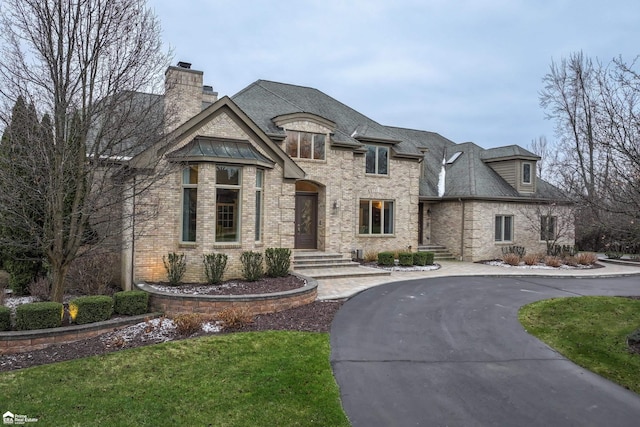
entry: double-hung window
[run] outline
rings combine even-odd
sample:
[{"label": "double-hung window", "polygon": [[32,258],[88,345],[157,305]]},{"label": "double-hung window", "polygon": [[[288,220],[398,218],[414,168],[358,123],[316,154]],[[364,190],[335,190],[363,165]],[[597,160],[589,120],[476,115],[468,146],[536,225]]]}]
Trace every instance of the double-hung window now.
[{"label": "double-hung window", "polygon": [[513,216],[507,215],[497,215],[495,218],[495,242],[509,242],[513,241]]},{"label": "double-hung window", "polygon": [[239,242],[240,232],[240,208],[241,168],[232,166],[218,165],[216,169],[216,242]]},{"label": "double-hung window", "polygon": [[365,160],[366,166],[365,172],[368,174],[388,175],[389,161],[389,148],[384,146],[368,145],[366,147],[367,151]]},{"label": "double-hung window", "polygon": [[555,240],[556,236],[556,216],[543,215],[540,219],[540,241],[551,241]]},{"label": "double-hung window", "polygon": [[382,235],[394,233],[394,202],[386,200],[360,200],[359,213],[359,234],[364,235]]}]

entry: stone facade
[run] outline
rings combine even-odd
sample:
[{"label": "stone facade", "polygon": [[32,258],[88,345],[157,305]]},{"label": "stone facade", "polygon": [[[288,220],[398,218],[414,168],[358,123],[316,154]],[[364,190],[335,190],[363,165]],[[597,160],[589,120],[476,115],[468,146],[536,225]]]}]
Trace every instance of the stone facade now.
[{"label": "stone facade", "polygon": [[[472,262],[500,258],[504,247],[509,246],[523,246],[528,253],[546,253],[546,241],[541,240],[540,225],[540,216],[549,215],[556,217],[556,229],[559,236],[557,245],[574,245],[574,226],[570,206],[557,206],[549,207],[532,203],[505,202],[474,200],[461,200],[459,201],[447,201],[430,204],[432,221],[431,240],[447,247],[451,253],[462,260]],[[495,242],[495,219],[497,215],[513,216],[513,237],[511,241]]]},{"label": "stone facade", "polygon": [[[348,122],[342,129],[336,129],[337,124],[326,118],[301,110],[263,119],[260,125],[243,110],[228,97],[217,100],[210,90],[203,91],[201,72],[182,67],[170,67],[166,75],[167,81],[165,98],[168,140],[164,146],[147,149],[139,158],[161,156],[154,173],[164,173],[144,194],[124,207],[125,212],[136,212],[135,219],[151,215],[153,220],[127,225],[136,232],[125,237],[123,260],[125,288],[130,289],[134,281],[162,281],[167,279],[162,257],[172,252],[185,254],[188,267],[183,281],[204,282],[203,254],[223,251],[229,258],[225,279],[241,277],[240,255],[245,251],[260,251],[273,247],[297,249],[299,232],[296,202],[306,196],[314,201],[315,241],[305,242],[304,248],[343,254],[346,258],[361,250],[363,254],[400,250],[417,250],[418,243],[442,245],[460,259],[474,261],[499,257],[505,244],[525,246],[528,251],[543,251],[546,243],[540,240],[538,205],[526,194],[521,202],[483,200],[467,197],[443,199],[421,196],[421,184],[432,167],[441,168],[440,164],[426,164],[429,147],[420,145],[412,152],[393,151],[395,144],[403,144],[402,137],[389,137],[384,132],[360,135],[356,130],[345,131],[344,127],[361,124]],[[222,164],[240,168],[239,198],[234,213],[240,224],[237,241],[224,243],[216,242],[216,167]],[[183,169],[197,164],[196,239],[192,242],[182,242]],[[215,139],[217,147],[224,146],[225,141],[240,142],[261,159],[250,161],[242,154],[218,154],[180,160],[171,154],[183,148],[190,149],[199,138]],[[287,155],[285,132],[302,132],[324,136],[324,153],[315,160]],[[362,202],[369,202],[371,215],[379,215],[380,206],[393,204],[393,233],[364,233]],[[387,174],[366,174],[367,146],[387,147]],[[494,241],[495,215],[513,215],[514,226],[513,241],[501,243]],[[259,168],[264,174],[262,193],[262,236],[256,240],[256,173]],[[248,110],[271,112],[269,105],[253,104],[246,100]],[[559,243],[573,244],[572,224]],[[289,111],[292,104],[288,103],[278,111]],[[259,102],[266,103],[260,92],[256,89]],[[350,134],[351,142],[345,143],[345,136]],[[353,120],[368,120],[361,115]],[[334,118],[344,117],[334,111]]]}]

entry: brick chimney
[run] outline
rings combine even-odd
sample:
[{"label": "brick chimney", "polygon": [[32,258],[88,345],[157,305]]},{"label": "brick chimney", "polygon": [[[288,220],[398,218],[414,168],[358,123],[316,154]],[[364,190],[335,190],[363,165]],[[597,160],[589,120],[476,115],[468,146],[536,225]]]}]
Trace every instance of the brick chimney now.
[{"label": "brick chimney", "polygon": [[167,131],[171,131],[202,111],[206,107],[217,100],[217,92],[214,92],[212,86],[203,86],[203,71],[191,70],[191,64],[186,62],[178,62],[177,66],[170,66],[165,73],[165,118],[167,126]]}]

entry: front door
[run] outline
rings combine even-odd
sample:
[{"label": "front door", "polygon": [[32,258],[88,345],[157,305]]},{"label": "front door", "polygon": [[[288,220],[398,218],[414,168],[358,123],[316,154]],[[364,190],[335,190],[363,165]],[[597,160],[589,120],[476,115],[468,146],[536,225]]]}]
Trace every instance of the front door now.
[{"label": "front door", "polygon": [[295,249],[317,249],[317,194],[296,194],[295,238]]}]

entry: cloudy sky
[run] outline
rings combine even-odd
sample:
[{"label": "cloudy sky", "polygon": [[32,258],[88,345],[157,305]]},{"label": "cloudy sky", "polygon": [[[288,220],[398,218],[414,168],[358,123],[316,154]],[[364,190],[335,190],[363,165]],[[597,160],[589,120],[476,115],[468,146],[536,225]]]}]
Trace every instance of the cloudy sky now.
[{"label": "cloudy sky", "polygon": [[539,104],[541,82],[551,63],[581,49],[587,56],[607,62],[618,55],[630,61],[640,53],[640,2],[634,0],[364,0],[147,0],[162,21],[164,43],[174,50],[175,61],[192,62],[192,68],[204,71],[205,84],[211,84],[220,95],[232,95],[256,80],[265,79],[317,88],[382,124],[434,131],[456,142],[472,141],[484,147],[517,144],[525,146],[541,135],[554,140],[553,123],[545,119]]}]

